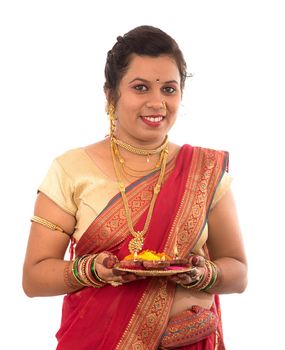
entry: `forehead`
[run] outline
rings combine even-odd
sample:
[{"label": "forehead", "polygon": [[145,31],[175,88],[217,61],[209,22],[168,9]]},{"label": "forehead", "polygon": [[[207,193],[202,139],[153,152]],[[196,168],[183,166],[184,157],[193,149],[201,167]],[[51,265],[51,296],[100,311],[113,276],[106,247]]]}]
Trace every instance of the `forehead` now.
[{"label": "forehead", "polygon": [[130,81],[135,78],[138,77],[151,81],[155,81],[158,79],[161,81],[168,81],[175,80],[180,84],[180,76],[178,68],[175,60],[168,56],[162,55],[157,57],[145,56],[133,55],[130,62],[127,70],[125,74],[122,79],[122,82]]}]

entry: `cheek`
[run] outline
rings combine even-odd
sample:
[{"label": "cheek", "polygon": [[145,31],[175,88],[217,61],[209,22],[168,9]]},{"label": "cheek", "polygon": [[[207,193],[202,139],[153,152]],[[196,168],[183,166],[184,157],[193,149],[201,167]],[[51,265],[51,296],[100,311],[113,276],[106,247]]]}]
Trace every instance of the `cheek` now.
[{"label": "cheek", "polygon": [[131,98],[127,99],[121,99],[118,107],[118,111],[120,111],[122,113],[131,113],[137,111],[138,107],[138,103]]},{"label": "cheek", "polygon": [[181,100],[177,101],[176,101],[171,104],[169,104],[169,111],[171,115],[176,116],[179,110],[180,106],[180,104]]}]

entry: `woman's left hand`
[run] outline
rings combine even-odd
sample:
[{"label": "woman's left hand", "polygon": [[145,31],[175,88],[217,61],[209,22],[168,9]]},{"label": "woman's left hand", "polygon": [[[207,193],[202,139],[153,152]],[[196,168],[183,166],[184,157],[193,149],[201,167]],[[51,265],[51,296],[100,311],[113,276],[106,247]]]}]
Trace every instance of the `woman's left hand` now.
[{"label": "woman's left hand", "polygon": [[193,268],[189,272],[177,274],[169,277],[170,280],[178,284],[188,285],[200,279],[201,276],[205,273],[205,269],[204,267],[205,263],[205,259],[201,256],[197,255],[192,255],[189,259],[190,264],[192,264]]}]

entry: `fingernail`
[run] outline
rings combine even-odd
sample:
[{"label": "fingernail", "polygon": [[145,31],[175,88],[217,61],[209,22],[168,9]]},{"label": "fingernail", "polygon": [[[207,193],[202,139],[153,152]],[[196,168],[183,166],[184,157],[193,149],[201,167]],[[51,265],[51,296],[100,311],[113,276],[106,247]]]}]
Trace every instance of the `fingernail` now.
[{"label": "fingernail", "polygon": [[198,265],[199,261],[199,257],[198,256],[194,256],[191,261],[192,261],[193,266],[194,265]]}]

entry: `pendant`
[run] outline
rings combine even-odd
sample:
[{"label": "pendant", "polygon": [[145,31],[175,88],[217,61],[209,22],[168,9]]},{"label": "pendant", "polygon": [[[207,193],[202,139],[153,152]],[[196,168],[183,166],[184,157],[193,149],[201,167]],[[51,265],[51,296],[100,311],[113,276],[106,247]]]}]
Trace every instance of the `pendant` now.
[{"label": "pendant", "polygon": [[134,254],[142,250],[143,245],[144,241],[144,236],[142,232],[140,231],[138,231],[130,241],[128,246],[130,253]]}]

